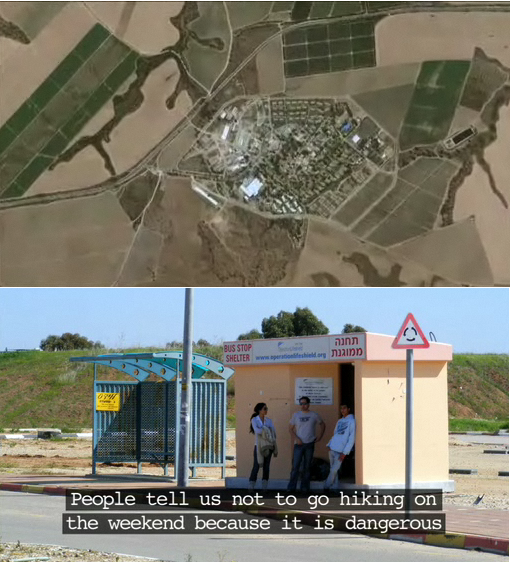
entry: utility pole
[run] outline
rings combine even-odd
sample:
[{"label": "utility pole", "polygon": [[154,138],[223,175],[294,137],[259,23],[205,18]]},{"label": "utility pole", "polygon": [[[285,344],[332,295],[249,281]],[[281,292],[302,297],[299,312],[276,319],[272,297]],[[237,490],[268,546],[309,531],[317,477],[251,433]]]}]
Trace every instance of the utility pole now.
[{"label": "utility pole", "polygon": [[184,336],[183,337],[184,346],[183,369],[183,375],[181,381],[181,396],[180,427],[178,441],[179,445],[178,470],[178,487],[187,487],[189,480],[189,445],[190,423],[190,403],[192,371],[193,311],[193,288],[185,288],[185,294]]}]

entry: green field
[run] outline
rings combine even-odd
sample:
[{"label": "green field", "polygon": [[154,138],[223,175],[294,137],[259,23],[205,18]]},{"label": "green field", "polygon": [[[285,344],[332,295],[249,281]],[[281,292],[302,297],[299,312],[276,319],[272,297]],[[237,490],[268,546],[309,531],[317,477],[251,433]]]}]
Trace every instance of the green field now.
[{"label": "green field", "polygon": [[331,13],[331,16],[338,16],[351,15],[361,13],[364,11],[363,4],[362,2],[354,1],[349,1],[345,2],[335,2],[334,7]]},{"label": "green field", "polygon": [[431,61],[423,63],[416,85],[415,90],[400,133],[400,147],[405,150],[418,145],[427,145],[435,143],[445,138],[449,132],[451,123],[470,67],[470,61]]},{"label": "green field", "polygon": [[[274,13],[278,12],[282,12],[291,11],[293,7],[294,3],[293,1],[275,1],[277,2],[273,2],[272,9],[271,11]],[[246,4],[245,1],[244,4]]]},{"label": "green field", "polygon": [[0,173],[3,191],[0,196],[5,198],[22,196],[43,172],[44,173],[90,120],[113,96],[118,89],[135,70],[138,55],[110,34],[105,28],[97,23],[48,77],[7,121],[0,129]]},{"label": "green field", "polygon": [[376,62],[374,28],[373,22],[364,21],[351,23],[334,22],[329,24],[319,24],[292,30],[284,35],[283,56],[284,60],[286,77],[290,77],[332,72],[375,66]]}]

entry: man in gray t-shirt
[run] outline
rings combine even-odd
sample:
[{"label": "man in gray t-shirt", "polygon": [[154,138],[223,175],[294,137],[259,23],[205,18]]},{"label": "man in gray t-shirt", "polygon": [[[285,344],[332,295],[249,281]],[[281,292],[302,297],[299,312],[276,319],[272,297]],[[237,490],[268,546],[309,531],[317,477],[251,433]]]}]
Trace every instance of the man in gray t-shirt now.
[{"label": "man in gray t-shirt", "polygon": [[[295,439],[293,454],[292,468],[288,485],[288,491],[295,491],[302,459],[304,458],[304,472],[301,482],[301,491],[308,492],[310,485],[310,469],[314,451],[314,444],[322,439],[325,429],[325,425],[322,419],[317,413],[309,411],[310,399],[304,396],[299,399],[301,410],[293,415],[290,421],[289,430]],[[317,424],[320,428],[320,434],[318,438],[316,436],[316,428]]]}]

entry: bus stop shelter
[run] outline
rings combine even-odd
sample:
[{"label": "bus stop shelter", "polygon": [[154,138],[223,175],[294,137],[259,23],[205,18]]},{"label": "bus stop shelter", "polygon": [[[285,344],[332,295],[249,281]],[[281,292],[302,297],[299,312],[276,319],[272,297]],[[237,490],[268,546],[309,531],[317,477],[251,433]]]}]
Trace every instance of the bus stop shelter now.
[{"label": "bus stop shelter", "polygon": [[[355,457],[355,477],[345,485],[372,488],[403,488],[405,476],[405,409],[406,351],[392,348],[393,336],[370,333],[356,333],[308,337],[228,342],[224,343],[224,363],[236,368],[236,428],[237,478],[227,478],[227,486],[244,488],[247,484],[253,461],[254,438],[249,433],[249,419],[257,402],[265,402],[277,431],[279,454],[271,463],[269,487],[284,488],[290,475],[293,444],[288,428],[293,413],[299,410],[299,399],[303,394],[311,398],[311,410],[320,414],[327,426],[322,440],[315,445],[315,456],[328,461],[328,444],[340,415],[339,407],[342,402],[351,406],[356,422]],[[452,345],[431,342],[429,349],[416,349],[414,358],[413,478],[415,488],[441,488],[448,492],[454,489],[453,480],[449,480],[448,449],[448,411],[447,366],[452,357]]]},{"label": "bus stop shelter", "polygon": [[[174,465],[175,478],[179,451],[179,422],[183,360],[183,351],[155,353],[114,354],[84,357],[72,357],[70,361],[94,364],[93,402],[93,475],[98,463],[137,462],[137,473],[142,473],[142,462],[159,463],[167,477],[170,464]],[[195,477],[197,467],[221,467],[223,479],[225,475],[226,437],[226,382],[234,373],[233,369],[212,358],[197,354],[192,355],[192,384],[190,430],[190,452],[189,465]],[[135,381],[97,381],[98,366],[109,367],[130,376]],[[204,378],[212,374],[218,378]]]}]

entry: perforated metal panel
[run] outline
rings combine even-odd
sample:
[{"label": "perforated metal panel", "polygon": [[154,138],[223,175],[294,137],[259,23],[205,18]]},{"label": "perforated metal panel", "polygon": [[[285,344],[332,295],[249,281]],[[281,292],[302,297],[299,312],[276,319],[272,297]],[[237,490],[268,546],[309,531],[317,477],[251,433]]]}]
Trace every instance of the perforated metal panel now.
[{"label": "perforated metal panel", "polygon": [[97,392],[120,393],[120,411],[95,411],[94,443],[96,462],[128,462],[136,459],[136,447],[137,425],[136,419],[137,397],[137,383],[125,382],[95,382],[95,397]]},{"label": "perforated metal panel", "polygon": [[192,396],[190,442],[190,466],[220,466],[224,465],[225,451],[226,396],[225,380],[202,380],[192,380]]},{"label": "perforated metal panel", "polygon": [[[95,411],[94,448],[95,462],[146,462],[175,463],[177,446],[177,433],[176,429],[179,425],[179,387],[177,381],[121,383],[95,381],[95,392],[119,392],[121,396],[119,412]],[[190,466],[225,466],[226,387],[224,380],[197,379],[192,382],[190,441]]]}]

